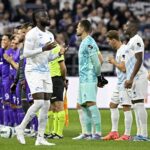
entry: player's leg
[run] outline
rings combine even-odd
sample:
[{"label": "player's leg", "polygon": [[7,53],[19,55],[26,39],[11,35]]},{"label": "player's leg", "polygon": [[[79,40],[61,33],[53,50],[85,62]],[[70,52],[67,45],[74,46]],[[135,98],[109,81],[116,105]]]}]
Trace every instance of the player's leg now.
[{"label": "player's leg", "polygon": [[132,91],[132,99],[133,97],[132,101],[134,106],[135,111],[136,110],[140,125],[141,133],[141,135],[140,136],[136,136],[134,140],[140,140],[144,141],[149,139],[146,138],[148,137],[147,122],[147,113],[146,109],[144,105],[144,98],[146,97],[147,91],[148,86],[147,75],[142,75],[137,79],[135,80],[133,84],[134,84]]},{"label": "player's leg", "polygon": [[10,97],[11,99],[10,92],[10,84],[9,80],[5,79],[7,80],[3,80],[2,83],[2,96],[4,108],[4,113],[3,111],[4,115],[4,125],[9,126],[11,126],[10,115],[9,110],[10,112],[11,107],[10,109]]},{"label": "player's leg", "polygon": [[85,133],[86,133],[86,129],[83,116],[83,110],[80,104],[78,102],[77,104],[76,108],[77,106],[77,110],[79,117],[79,119],[81,127],[81,134],[79,136],[72,138],[74,140],[78,140],[83,138]]},{"label": "player's leg", "polygon": [[119,118],[120,115],[119,114],[118,106],[119,102],[119,94],[118,87],[116,87],[116,88],[113,92],[111,99],[111,101],[109,105],[111,114],[111,123],[112,125],[111,132],[109,132],[106,136],[101,139],[105,140],[113,140],[119,138],[118,128]]},{"label": "player's leg", "polygon": [[[90,115],[91,119],[91,125],[94,125],[95,129],[95,134],[93,135],[93,139],[101,139],[101,117],[100,112],[96,104],[97,88],[97,84],[93,83],[86,83],[85,88],[86,95],[87,101],[86,103],[88,111],[90,112],[91,116]],[[91,132],[92,134],[92,131]]]},{"label": "player's leg", "polygon": [[[31,121],[36,114],[36,113],[39,109],[43,107],[44,103],[44,93],[40,92],[41,90],[42,92],[43,86],[43,80],[41,80],[41,76],[39,74],[35,75],[33,72],[29,73],[31,72],[27,73],[26,74],[27,81],[28,83],[32,94],[33,100],[34,98],[34,103],[32,105],[28,110],[25,116],[20,125],[16,127],[17,138],[21,144],[25,144],[25,141],[23,133],[24,133],[24,130],[29,122]],[[33,80],[36,76],[37,78],[38,79]],[[40,90],[40,91],[37,90],[41,89]]]},{"label": "player's leg", "polygon": [[130,137],[131,132],[132,122],[133,121],[131,107],[132,103],[131,102],[131,90],[125,89],[123,88],[125,87],[120,87],[119,91],[119,95],[120,103],[123,107],[124,115],[124,120],[125,130],[123,135],[117,139],[115,140],[131,140],[131,135]]},{"label": "player's leg", "polygon": [[52,107],[54,107],[52,105],[54,104],[51,103],[48,113],[48,117],[45,131],[45,135],[48,139],[50,135],[51,137],[54,126],[53,123],[54,119],[54,115],[52,109],[53,111]]},{"label": "player's leg", "polygon": [[[45,81],[44,79],[42,86],[43,84],[44,98],[44,103],[42,107],[40,108],[38,120],[38,133],[37,138],[35,144],[36,146],[41,145],[55,145],[54,143],[50,143],[45,140],[44,135],[45,130],[48,116],[47,117],[50,106],[50,99],[52,91],[52,86],[51,79],[48,73],[46,76],[45,74]],[[34,95],[33,98],[34,99],[35,99]]]},{"label": "player's leg", "polygon": [[[65,116],[64,105],[63,98],[64,86],[64,82],[62,78],[63,77],[54,77],[52,78],[53,84],[53,93],[51,99],[52,103],[53,101],[54,111],[54,116],[56,115],[54,123],[54,129],[56,128],[58,130],[54,130],[54,131],[55,135],[51,138],[55,138],[59,139],[63,138],[63,132],[65,121]],[[55,127],[56,124],[57,127]]]}]

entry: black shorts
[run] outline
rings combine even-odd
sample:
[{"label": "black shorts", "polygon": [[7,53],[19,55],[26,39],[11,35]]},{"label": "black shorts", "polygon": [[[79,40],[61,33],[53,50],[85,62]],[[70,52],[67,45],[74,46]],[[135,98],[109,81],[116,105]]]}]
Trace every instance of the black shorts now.
[{"label": "black shorts", "polygon": [[55,76],[57,77],[52,77],[53,89],[53,91],[51,99],[51,103],[55,102],[56,101],[63,101],[63,97],[64,87],[64,82],[62,77],[60,76]]}]

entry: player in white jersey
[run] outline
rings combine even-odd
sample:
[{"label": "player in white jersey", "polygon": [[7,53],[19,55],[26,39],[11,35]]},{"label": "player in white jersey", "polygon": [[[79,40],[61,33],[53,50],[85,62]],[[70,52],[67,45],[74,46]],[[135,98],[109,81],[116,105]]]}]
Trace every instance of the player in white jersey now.
[{"label": "player in white jersey", "polygon": [[137,136],[134,137],[134,140],[137,141],[146,141],[148,136],[147,127],[147,112],[144,106],[144,98],[146,97],[147,93],[148,83],[147,76],[147,72],[143,65],[144,53],[144,44],[142,38],[137,34],[138,28],[138,21],[133,21],[135,20],[128,22],[127,23],[124,29],[124,32],[129,39],[129,42],[127,43],[128,49],[126,52],[126,59],[125,61],[126,65],[126,69],[127,79],[125,82],[125,88],[130,89],[131,89],[132,93],[132,102],[136,118],[137,132]]},{"label": "player in white jersey", "polygon": [[[124,83],[126,79],[126,75],[125,60],[125,52],[127,47],[120,41],[118,32],[115,30],[111,30],[107,33],[107,37],[109,45],[115,50],[117,50],[116,56],[115,60],[114,57],[110,57],[108,58],[108,62],[112,64],[116,67],[116,72],[118,80],[117,85],[113,92],[110,104],[111,117],[112,127],[111,132],[102,139],[105,140],[131,140],[130,132],[131,132],[132,121],[131,102],[131,97],[128,95],[130,94],[129,91],[124,88]],[[118,129],[119,115],[118,104],[122,105],[124,113],[124,118],[125,130],[124,135],[123,135],[119,137]]]},{"label": "player in white jersey", "polygon": [[45,31],[45,27],[49,25],[49,20],[47,12],[44,10],[38,10],[33,13],[33,21],[36,26],[27,33],[25,38],[23,55],[27,58],[26,61],[25,74],[32,96],[34,100],[34,103],[28,110],[25,117],[19,126],[16,127],[16,132],[18,141],[22,144],[26,144],[24,137],[23,132],[26,126],[29,122],[35,116],[37,111],[40,110],[39,113],[39,122],[37,139],[36,140],[35,145],[55,145],[55,144],[47,142],[44,138],[44,133],[46,125],[47,119],[47,115],[50,105],[50,99],[52,91],[52,83],[51,79],[49,75],[49,65],[48,67],[49,60],[52,60],[60,56],[59,54],[63,54],[64,50],[64,48],[62,48],[60,53],[58,54],[52,55],[51,51],[49,51],[55,47],[56,47],[57,43],[54,42],[54,37],[52,33],[46,30]]}]

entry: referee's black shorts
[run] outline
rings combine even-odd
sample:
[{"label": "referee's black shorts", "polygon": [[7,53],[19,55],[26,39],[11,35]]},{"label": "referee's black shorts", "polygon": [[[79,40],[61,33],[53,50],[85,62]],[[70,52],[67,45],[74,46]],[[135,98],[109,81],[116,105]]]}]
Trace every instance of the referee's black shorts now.
[{"label": "referee's black shorts", "polygon": [[52,77],[53,89],[53,91],[51,99],[51,103],[53,103],[57,101],[63,101],[63,97],[64,87],[64,81],[62,77],[60,76],[54,76],[56,77]]}]

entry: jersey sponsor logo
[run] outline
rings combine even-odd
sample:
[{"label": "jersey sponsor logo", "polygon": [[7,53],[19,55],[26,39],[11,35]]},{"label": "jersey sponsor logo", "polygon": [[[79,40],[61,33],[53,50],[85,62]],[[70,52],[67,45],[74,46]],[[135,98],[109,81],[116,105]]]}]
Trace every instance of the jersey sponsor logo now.
[{"label": "jersey sponsor logo", "polygon": [[36,87],[35,90],[38,91],[42,90],[44,88],[40,87]]},{"label": "jersey sponsor logo", "polygon": [[141,44],[139,43],[137,43],[137,46],[141,47]]}]

